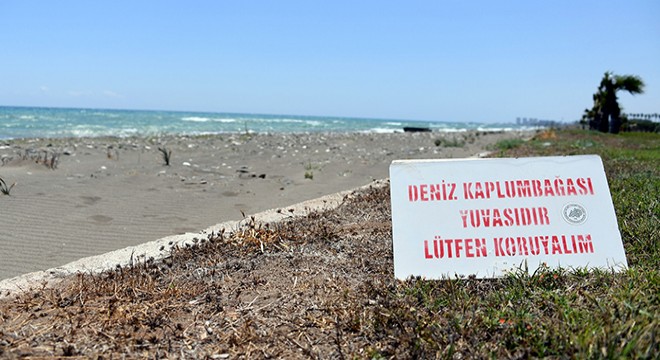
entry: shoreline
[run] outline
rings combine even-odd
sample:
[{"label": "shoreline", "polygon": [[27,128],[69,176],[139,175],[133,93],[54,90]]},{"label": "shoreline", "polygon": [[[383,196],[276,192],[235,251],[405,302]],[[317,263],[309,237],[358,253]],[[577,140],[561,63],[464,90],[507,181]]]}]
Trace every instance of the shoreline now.
[{"label": "shoreline", "polygon": [[[2,224],[0,231],[0,281],[21,275],[58,267],[77,260],[118,250],[175,235],[196,234],[223,222],[240,220],[251,214],[284,207],[366,185],[375,180],[388,178],[389,163],[394,159],[463,158],[486,152],[499,140],[527,137],[535,132],[470,132],[460,133],[317,133],[295,134],[228,134],[224,135],[111,138],[66,138],[0,140],[0,176],[9,184],[16,183],[9,196],[0,196]],[[170,166],[165,166],[159,147],[171,152]]]}]

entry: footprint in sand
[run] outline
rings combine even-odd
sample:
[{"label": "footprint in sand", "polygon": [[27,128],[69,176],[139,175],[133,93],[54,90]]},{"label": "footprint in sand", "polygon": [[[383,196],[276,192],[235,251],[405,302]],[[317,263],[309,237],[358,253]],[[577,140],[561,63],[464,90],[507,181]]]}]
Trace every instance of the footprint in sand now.
[{"label": "footprint in sand", "polygon": [[96,196],[83,196],[81,195],[80,197],[85,205],[90,205],[90,206],[95,204],[103,198]]},{"label": "footprint in sand", "polygon": [[114,218],[110,217],[102,215],[93,215],[88,218],[99,224],[106,224],[112,221],[113,219]]}]

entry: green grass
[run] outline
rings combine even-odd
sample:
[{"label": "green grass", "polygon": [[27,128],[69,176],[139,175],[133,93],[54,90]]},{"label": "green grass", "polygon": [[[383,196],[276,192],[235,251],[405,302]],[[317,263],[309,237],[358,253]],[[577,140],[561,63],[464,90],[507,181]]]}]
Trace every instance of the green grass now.
[{"label": "green grass", "polygon": [[647,133],[612,135],[580,131],[560,131],[542,134],[527,142],[508,142],[499,144],[497,156],[508,157],[585,154],[599,154],[603,159],[630,268],[624,272],[573,270],[542,268],[530,276],[524,269],[501,279],[487,280],[461,279],[446,281],[407,280],[394,288],[386,289],[375,284],[367,284],[369,299],[379,299],[380,308],[361,321],[360,331],[374,344],[368,353],[371,357],[446,358],[536,358],[541,357],[582,359],[619,358],[658,358],[660,354],[660,261],[660,202],[660,135]]},{"label": "green grass", "polygon": [[515,148],[523,144],[524,140],[515,138],[517,139],[504,139],[499,141],[495,144],[495,148],[498,150],[503,151]]},{"label": "green grass", "polygon": [[304,178],[309,180],[313,180],[314,178],[314,171],[316,170],[320,170],[320,166],[313,164],[309,161],[308,163],[304,165],[305,172],[304,174]]},{"label": "green grass", "polygon": [[451,139],[445,138],[439,138],[434,141],[435,146],[438,147],[464,147],[466,143],[465,139],[460,139],[455,136],[454,135]]}]

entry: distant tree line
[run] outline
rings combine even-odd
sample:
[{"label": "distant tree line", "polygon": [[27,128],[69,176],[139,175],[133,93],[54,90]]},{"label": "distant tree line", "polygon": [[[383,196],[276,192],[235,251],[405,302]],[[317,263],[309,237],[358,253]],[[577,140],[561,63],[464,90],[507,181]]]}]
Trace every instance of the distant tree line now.
[{"label": "distant tree line", "polygon": [[622,131],[631,132],[653,132],[660,133],[660,122],[655,122],[651,120],[637,119],[628,119],[623,123],[622,127]]}]

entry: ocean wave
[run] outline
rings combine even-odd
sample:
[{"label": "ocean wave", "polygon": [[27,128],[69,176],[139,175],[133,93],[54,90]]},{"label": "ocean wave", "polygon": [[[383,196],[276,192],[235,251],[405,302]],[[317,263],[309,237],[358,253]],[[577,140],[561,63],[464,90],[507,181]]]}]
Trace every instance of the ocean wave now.
[{"label": "ocean wave", "polygon": [[373,128],[363,131],[366,133],[391,133],[400,132],[404,130],[402,129],[384,128],[380,127],[375,127],[377,128]]},{"label": "ocean wave", "polygon": [[233,123],[237,122],[237,120],[233,118],[217,118],[199,117],[193,116],[191,117],[185,117],[181,118],[182,121],[191,122],[212,122],[229,123]]},{"label": "ocean wave", "polygon": [[273,118],[271,119],[250,119],[262,122],[277,123],[303,123],[307,121],[301,119],[281,118]]},{"label": "ocean wave", "polygon": [[269,115],[226,113],[212,113],[117,110],[0,107],[0,138],[33,137],[62,137],[77,136],[81,137],[120,136],[150,136],[164,134],[210,134],[235,133],[247,131],[255,133],[297,133],[326,131],[331,132],[388,133],[401,132],[405,126],[421,126],[430,128],[434,132],[455,133],[470,131],[508,131],[525,130],[530,128],[511,123],[474,123],[418,121],[395,119],[378,119],[284,115]]},{"label": "ocean wave", "polygon": [[95,137],[106,136],[111,135],[91,129],[73,129],[71,130],[59,131],[56,133],[60,136],[70,137],[68,136],[76,137]]},{"label": "ocean wave", "polygon": [[470,129],[464,129],[454,128],[445,127],[441,128],[432,128],[432,131],[437,132],[453,133],[466,132],[472,130]]},{"label": "ocean wave", "polygon": [[125,134],[128,136],[135,135],[139,133],[139,130],[136,128],[122,128],[124,129],[120,129],[119,133],[121,134]]},{"label": "ocean wave", "polygon": [[88,115],[101,117],[112,118],[119,118],[120,116],[121,115],[105,111],[100,111],[102,112],[91,112],[86,114]]},{"label": "ocean wave", "polygon": [[185,117],[181,118],[182,121],[197,122],[208,122],[213,120],[211,118],[203,117],[192,116],[190,117]]}]

